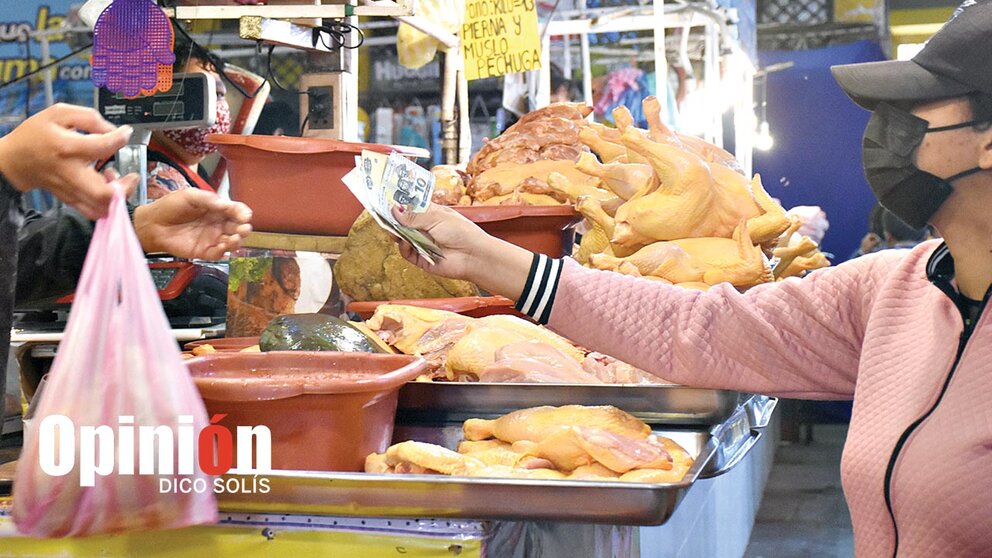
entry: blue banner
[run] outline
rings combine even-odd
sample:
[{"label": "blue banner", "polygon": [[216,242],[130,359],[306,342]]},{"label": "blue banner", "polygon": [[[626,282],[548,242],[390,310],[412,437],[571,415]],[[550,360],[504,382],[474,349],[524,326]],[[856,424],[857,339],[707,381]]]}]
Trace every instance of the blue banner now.
[{"label": "blue banner", "polygon": [[837,256],[833,263],[844,261],[859,247],[861,238],[868,232],[868,217],[875,200],[864,175],[861,153],[861,139],[870,114],[851,101],[830,73],[830,65],[877,61],[885,58],[878,43],[864,41],[849,44],[805,51],[764,51],[760,53],[762,66],[791,63],[791,68],[769,74],[767,86],[767,117],[774,140],[774,148],[767,152],[755,151],[754,165],[770,195],[780,199],[786,208],[797,205],[819,205],[826,211],[830,226],[821,248]]},{"label": "blue banner", "polygon": [[[79,0],[56,0],[42,1],[20,0],[0,0],[0,84],[7,83],[38,69],[42,64],[42,45],[38,36],[28,40],[28,34],[48,30],[60,30],[67,14],[73,4],[82,4]],[[67,60],[52,68],[54,101],[92,106],[94,89],[90,81],[89,51]],[[29,80],[0,89],[0,117],[4,117],[0,129],[0,134],[7,133],[17,121],[44,108],[45,104],[43,76],[39,74]],[[67,55],[75,49],[68,44],[63,34],[49,35],[51,61]]]}]

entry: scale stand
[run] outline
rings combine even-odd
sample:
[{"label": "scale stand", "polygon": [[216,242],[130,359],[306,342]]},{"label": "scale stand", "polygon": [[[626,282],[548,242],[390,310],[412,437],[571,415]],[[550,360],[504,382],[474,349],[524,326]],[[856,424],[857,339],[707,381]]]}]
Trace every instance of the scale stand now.
[{"label": "scale stand", "polygon": [[216,83],[212,77],[204,73],[175,74],[172,88],[165,92],[143,97],[129,98],[99,88],[97,95],[98,111],[110,122],[118,126],[131,125],[135,130],[128,144],[119,150],[116,158],[118,170],[122,176],[133,173],[139,174],[139,185],[128,200],[136,206],[148,203],[147,149],[154,130],[212,126],[216,119]]},{"label": "scale stand", "polygon": [[128,143],[117,152],[116,159],[116,165],[120,175],[125,176],[133,173],[139,175],[139,183],[128,200],[132,205],[137,206],[148,203],[147,188],[148,181],[147,170],[147,152],[153,130],[136,126]]}]

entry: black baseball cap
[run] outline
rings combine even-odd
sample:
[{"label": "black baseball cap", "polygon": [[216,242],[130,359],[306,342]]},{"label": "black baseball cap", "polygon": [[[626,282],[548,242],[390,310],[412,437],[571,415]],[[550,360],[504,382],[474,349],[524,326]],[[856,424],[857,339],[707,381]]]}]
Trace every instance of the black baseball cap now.
[{"label": "black baseball cap", "polygon": [[831,70],[835,78],[847,94],[859,105],[872,111],[879,102],[922,101],[955,97],[978,91],[992,94],[992,0],[967,0],[959,7],[948,22],[929,40],[921,51],[912,60],[874,62],[833,66]]}]

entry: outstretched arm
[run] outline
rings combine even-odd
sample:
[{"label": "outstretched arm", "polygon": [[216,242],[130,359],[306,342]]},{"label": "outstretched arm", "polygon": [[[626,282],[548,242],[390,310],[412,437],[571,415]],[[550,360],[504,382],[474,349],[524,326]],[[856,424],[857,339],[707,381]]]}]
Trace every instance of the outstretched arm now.
[{"label": "outstretched arm", "polygon": [[589,270],[567,260],[558,281],[529,285],[537,300],[542,292],[555,291],[548,326],[583,346],[609,354],[672,381],[700,387],[746,391],[812,399],[849,399],[854,393],[865,327],[874,291],[901,255],[891,251],[816,272],[804,279],[793,278],[753,288],[742,294],[728,284],[717,285],[704,293],[613,273]]},{"label": "outstretched arm", "polygon": [[439,275],[471,281],[487,291],[517,300],[518,308],[588,349],[607,353],[669,380],[694,386],[826,399],[850,398],[854,391],[865,324],[875,289],[901,254],[880,254],[816,273],[807,278],[759,286],[741,294],[729,285],[719,285],[703,293],[608,272],[585,269],[570,260],[552,260],[491,237],[449,208],[432,206],[426,213],[394,212],[399,221],[429,233],[445,252],[445,258],[434,266],[417,257],[408,245],[401,252],[419,266]]}]

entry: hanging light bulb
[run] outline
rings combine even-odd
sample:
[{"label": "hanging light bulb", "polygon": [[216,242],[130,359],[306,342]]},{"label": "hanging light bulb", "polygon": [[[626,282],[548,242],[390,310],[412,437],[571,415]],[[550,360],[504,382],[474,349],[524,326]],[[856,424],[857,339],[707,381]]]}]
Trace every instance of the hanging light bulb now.
[{"label": "hanging light bulb", "polygon": [[768,121],[762,121],[759,126],[755,138],[754,148],[763,151],[768,151],[772,149],[774,145],[774,139],[770,132]]}]

